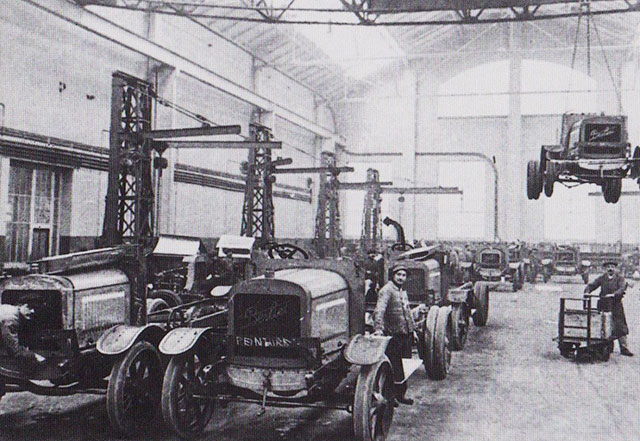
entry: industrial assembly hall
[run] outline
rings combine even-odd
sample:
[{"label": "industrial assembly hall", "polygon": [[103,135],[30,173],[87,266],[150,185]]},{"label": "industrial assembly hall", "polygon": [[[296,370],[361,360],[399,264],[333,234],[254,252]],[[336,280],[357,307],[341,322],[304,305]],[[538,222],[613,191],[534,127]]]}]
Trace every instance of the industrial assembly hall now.
[{"label": "industrial assembly hall", "polygon": [[433,441],[636,441],[640,433],[640,0],[0,0],[0,440]]}]

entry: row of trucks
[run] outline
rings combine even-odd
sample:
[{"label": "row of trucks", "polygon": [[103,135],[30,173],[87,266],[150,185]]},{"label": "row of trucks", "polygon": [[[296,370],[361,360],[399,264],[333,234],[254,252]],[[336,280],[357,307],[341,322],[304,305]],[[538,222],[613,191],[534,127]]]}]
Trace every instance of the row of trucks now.
[{"label": "row of trucks", "polygon": [[[356,259],[273,259],[254,249],[251,238],[238,238],[231,246],[218,249],[235,278],[232,285],[222,285],[210,279],[222,277],[217,271],[196,281],[193,273],[198,267],[198,254],[184,257],[188,269],[182,287],[179,281],[168,282],[166,268],[148,289],[146,321],[138,327],[127,323],[132,293],[132,276],[122,264],[126,251],[120,247],[59,256],[40,261],[39,272],[0,281],[0,299],[3,304],[28,304],[36,311],[19,333],[20,343],[46,357],[46,362],[27,366],[8,353],[0,353],[0,378],[9,392],[30,391],[38,394],[67,395],[78,393],[105,393],[110,424],[122,436],[141,437],[160,411],[167,425],[183,439],[201,435],[212,417],[215,405],[236,402],[256,403],[263,413],[267,407],[318,407],[344,410],[352,415],[354,440],[384,440],[389,432],[394,412],[394,392],[391,365],[384,353],[391,337],[370,335],[366,328],[375,304],[365,299],[364,263]],[[439,247],[427,247],[396,255],[384,268],[402,259],[408,267],[407,291],[418,328],[413,359],[404,360],[406,379],[421,366],[431,380],[445,379],[450,368],[452,352],[464,348],[471,320],[479,327],[488,323],[489,287],[484,282],[453,284],[451,254]],[[166,249],[177,250],[175,242]]]}]

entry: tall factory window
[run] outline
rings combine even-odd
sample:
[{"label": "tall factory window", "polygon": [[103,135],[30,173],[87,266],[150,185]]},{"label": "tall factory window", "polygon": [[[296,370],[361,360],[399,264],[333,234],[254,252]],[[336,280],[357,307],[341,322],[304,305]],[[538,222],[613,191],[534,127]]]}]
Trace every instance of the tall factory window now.
[{"label": "tall factory window", "polygon": [[57,253],[59,240],[59,221],[61,177],[59,172],[53,168],[12,161],[10,168],[9,183],[9,190],[10,220],[7,224],[6,257],[11,261],[23,261],[34,260]]}]

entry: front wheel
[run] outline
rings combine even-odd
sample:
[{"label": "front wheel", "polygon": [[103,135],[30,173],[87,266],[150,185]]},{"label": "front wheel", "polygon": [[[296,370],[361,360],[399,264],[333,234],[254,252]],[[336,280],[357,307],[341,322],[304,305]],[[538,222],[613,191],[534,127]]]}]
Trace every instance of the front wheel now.
[{"label": "front wheel", "polygon": [[159,352],[151,343],[144,341],[138,341],[113,366],[109,380],[106,399],[108,417],[112,426],[120,435],[129,436],[142,433],[151,424],[155,421],[159,411],[162,386],[162,366]]},{"label": "front wheel", "polygon": [[358,375],[355,390],[352,421],[354,434],[357,441],[381,441],[385,440],[391,426],[394,410],[394,387],[392,369],[387,358],[373,365],[362,366]]},{"label": "front wheel", "polygon": [[444,380],[448,374],[450,367],[452,354],[451,353],[451,313],[449,308],[445,307],[439,309],[436,323],[434,343],[433,363],[434,367],[429,378],[436,380]]},{"label": "front wheel", "polygon": [[540,166],[539,161],[535,160],[530,160],[527,165],[527,197],[531,200],[539,198],[542,188],[539,184],[541,182],[540,173]]},{"label": "front wheel", "polygon": [[544,174],[544,192],[547,197],[551,197],[553,193],[554,184],[555,180],[555,173],[553,163],[547,160],[546,164],[546,168]]},{"label": "front wheel", "polygon": [[191,438],[201,434],[212,417],[214,408],[212,400],[193,397],[202,389],[201,376],[203,367],[207,364],[204,360],[204,356],[193,350],[183,354],[172,357],[165,373],[162,388],[162,412],[164,420],[175,433],[182,438]]}]

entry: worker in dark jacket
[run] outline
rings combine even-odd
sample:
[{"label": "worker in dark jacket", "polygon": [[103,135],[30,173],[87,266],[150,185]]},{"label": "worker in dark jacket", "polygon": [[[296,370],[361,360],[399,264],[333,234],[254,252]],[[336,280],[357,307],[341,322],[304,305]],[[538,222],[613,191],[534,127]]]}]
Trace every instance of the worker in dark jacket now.
[{"label": "worker in dark jacket", "polygon": [[[31,368],[46,361],[45,357],[30,350],[19,343],[18,334],[18,330],[21,324],[25,320],[29,320],[34,311],[29,306],[25,304],[17,306],[16,305],[0,304],[0,349],[4,349],[8,355],[23,361],[26,369]],[[5,391],[5,384],[0,380],[0,397],[4,395]]]},{"label": "worker in dark jacket", "polygon": [[408,300],[407,292],[403,288],[407,275],[406,265],[397,262],[393,267],[391,273],[391,279],[379,290],[375,310],[374,335],[388,335],[392,337],[387,348],[386,354],[391,362],[396,390],[396,398],[397,402],[408,405],[413,404],[413,400],[405,396],[407,387],[401,358],[411,358],[412,342],[415,325]]},{"label": "worker in dark jacket", "polygon": [[626,285],[624,277],[616,271],[617,262],[613,261],[609,261],[604,264],[606,272],[587,285],[584,291],[585,294],[590,293],[600,287],[600,299],[597,304],[599,310],[613,313],[613,319],[614,323],[613,336],[618,339],[621,354],[625,356],[633,356],[628,347],[627,336],[629,332],[624,310],[622,303],[622,299],[625,293]]}]

